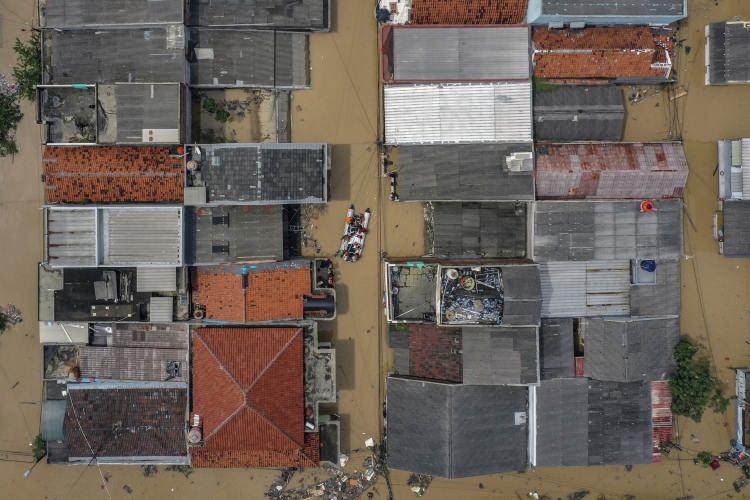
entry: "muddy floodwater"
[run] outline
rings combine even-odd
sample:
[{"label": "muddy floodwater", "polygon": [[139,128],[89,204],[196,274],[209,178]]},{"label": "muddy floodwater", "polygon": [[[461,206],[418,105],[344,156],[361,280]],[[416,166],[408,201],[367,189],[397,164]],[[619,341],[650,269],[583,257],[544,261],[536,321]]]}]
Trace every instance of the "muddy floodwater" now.
[{"label": "muddy floodwater", "polygon": [[[294,92],[290,107],[293,142],[325,142],[333,144],[332,202],[312,218],[312,236],[325,256],[337,249],[346,208],[353,203],[359,211],[369,208],[374,212],[363,258],[355,264],[338,262],[338,320],[322,326],[337,348],[339,409],[343,422],[342,450],[351,450],[351,466],[362,465],[364,439],[380,436],[384,377],[391,361],[384,337],[381,254],[416,257],[424,252],[422,205],[387,201],[388,186],[381,176],[377,141],[381,135],[375,23],[372,0],[334,0],[333,33],[311,35],[311,90]],[[38,432],[41,394],[41,365],[37,323],[37,264],[42,257],[40,128],[35,124],[33,105],[23,104],[26,117],[17,132],[21,154],[0,161],[0,304],[14,303],[23,313],[26,321],[0,338],[0,499],[99,499],[104,498],[259,499],[279,473],[267,470],[197,470],[188,477],[161,469],[154,477],[144,477],[139,467],[107,466],[69,467],[38,464],[27,479],[22,474],[30,465],[30,443]],[[733,367],[750,365],[749,296],[750,261],[721,258],[712,237],[712,215],[717,206],[716,139],[750,136],[750,86],[708,87],[704,85],[704,25],[737,16],[750,20],[750,0],[690,0],[690,17],[677,32],[682,45],[677,51],[678,98],[671,101],[667,93],[651,88],[639,102],[629,105],[625,140],[684,139],[691,172],[685,195],[685,257],[682,264],[682,332],[702,343],[729,391],[733,391]],[[726,465],[715,471],[692,464],[697,450],[726,450],[733,430],[734,411],[732,407],[725,415],[706,414],[699,424],[679,418],[676,429],[685,451],[669,455],[659,464],[637,466],[545,469],[457,480],[434,479],[425,498],[444,499],[527,498],[529,491],[561,498],[580,490],[591,492],[586,498],[672,499],[689,496],[699,499],[737,497],[731,485],[741,471]],[[32,0],[1,0],[0,5],[0,72],[9,74],[13,62],[12,43],[16,36],[26,37],[35,17]],[[395,499],[412,498],[405,471],[391,471]],[[383,479],[372,491],[377,499],[388,496]],[[262,134],[252,123],[239,134]],[[314,254],[313,243],[304,250]]]}]

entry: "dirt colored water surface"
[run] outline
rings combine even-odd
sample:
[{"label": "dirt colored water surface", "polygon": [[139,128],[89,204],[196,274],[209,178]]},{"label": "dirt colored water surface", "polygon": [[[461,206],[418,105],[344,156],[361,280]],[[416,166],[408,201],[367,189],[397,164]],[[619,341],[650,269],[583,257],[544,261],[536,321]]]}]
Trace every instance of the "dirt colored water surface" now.
[{"label": "dirt colored water surface", "polygon": [[[346,208],[353,203],[359,211],[370,207],[374,215],[363,258],[355,264],[339,263],[339,319],[322,327],[334,339],[338,354],[339,409],[343,422],[342,449],[360,450],[366,437],[380,438],[384,375],[388,372],[389,352],[384,343],[380,257],[383,251],[395,256],[417,256],[423,254],[423,212],[421,204],[390,203],[379,165],[380,110],[377,71],[376,27],[371,0],[334,0],[333,33],[311,35],[312,88],[292,95],[292,139],[296,142],[327,142],[333,144],[332,202],[311,221],[321,254],[331,255],[337,248]],[[19,499],[183,498],[260,498],[279,472],[268,470],[198,470],[188,477],[161,469],[155,476],[145,477],[139,467],[107,466],[69,467],[38,464],[27,479],[23,474],[31,462],[29,443],[39,431],[41,362],[36,319],[37,264],[42,256],[40,131],[34,120],[34,106],[25,104],[25,118],[18,131],[19,155],[0,159],[0,304],[13,303],[23,311],[26,321],[0,338],[0,498]],[[684,139],[691,171],[686,192],[685,257],[683,263],[682,332],[701,342],[728,390],[733,390],[733,367],[750,365],[748,325],[750,270],[747,260],[729,260],[719,256],[710,230],[717,197],[716,167],[716,139],[750,136],[750,86],[710,87],[704,86],[704,25],[737,16],[750,20],[750,2],[743,0],[692,0],[689,20],[679,27],[678,38],[683,41],[676,59],[678,84],[687,94],[674,100],[659,90],[629,107],[626,140]],[[562,499],[575,492],[589,491],[586,498],[695,499],[738,497],[731,486],[740,471],[725,465],[716,472],[693,464],[694,453],[703,449],[717,452],[727,448],[735,416],[732,408],[724,415],[706,414],[699,424],[679,418],[676,429],[685,452],[673,452],[660,463],[646,466],[544,469],[450,481],[435,478],[425,497],[438,499],[528,498],[529,491]],[[32,0],[0,0],[0,72],[9,74],[13,62],[12,43],[16,36],[26,37],[35,19]],[[393,495],[398,499],[414,497],[406,484],[408,473],[392,470]],[[382,479],[372,491],[376,498],[387,498],[386,484]],[[360,465],[365,453],[353,450],[351,464]]]}]

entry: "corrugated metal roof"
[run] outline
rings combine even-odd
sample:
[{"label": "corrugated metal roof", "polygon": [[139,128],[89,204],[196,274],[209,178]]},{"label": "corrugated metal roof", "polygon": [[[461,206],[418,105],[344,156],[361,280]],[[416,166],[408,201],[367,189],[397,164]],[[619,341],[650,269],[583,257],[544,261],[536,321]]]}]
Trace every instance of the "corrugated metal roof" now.
[{"label": "corrugated metal roof", "polygon": [[172,267],[161,268],[157,267],[138,267],[137,272],[136,286],[138,292],[177,292],[176,275],[176,268]]},{"label": "corrugated metal roof", "polygon": [[537,447],[536,465],[540,467],[569,466],[577,466],[588,465],[588,387],[589,381],[584,378],[564,378],[566,379],[545,380],[536,388],[537,400],[536,410],[537,433],[536,437]]},{"label": "corrugated metal roof", "polygon": [[177,83],[186,81],[185,37],[184,26],[179,23],[143,28],[84,30],[43,30],[43,83],[52,84],[139,82],[158,83]]},{"label": "corrugated metal roof", "polygon": [[746,257],[750,256],[750,201],[742,200],[728,200],[723,203],[723,255],[727,257]]},{"label": "corrugated metal roof", "polygon": [[139,207],[117,208],[102,208],[101,222],[103,247],[102,264],[113,266],[182,266],[182,230],[183,226],[182,207]]},{"label": "corrugated metal roof", "polygon": [[542,12],[549,15],[580,16],[585,19],[598,16],[635,16],[640,17],[666,15],[685,15],[685,0],[595,0],[597,2],[576,0],[541,0]]},{"label": "corrugated metal roof", "polygon": [[513,82],[511,83],[402,85],[386,85],[384,90],[385,138],[387,144],[518,142],[532,141],[531,96],[531,82]]},{"label": "corrugated metal roof", "polygon": [[405,145],[391,148],[391,156],[397,167],[397,192],[401,201],[477,201],[534,200],[533,158],[529,159],[532,168],[525,171],[511,171],[508,167],[508,158],[517,153],[533,153],[532,143],[505,143],[503,144],[481,144]]},{"label": "corrugated metal roof", "polygon": [[92,28],[112,26],[123,26],[137,24],[183,23],[183,16],[184,0],[39,0],[40,26],[44,28]]},{"label": "corrugated metal roof", "polygon": [[189,375],[189,370],[187,360],[187,349],[170,349],[110,347],[80,346],[79,351],[80,370],[83,377],[109,380],[127,380],[168,382],[187,382]]},{"label": "corrugated metal roof", "polygon": [[149,323],[128,323],[118,322],[116,323],[97,323],[93,325],[94,335],[106,338],[106,345],[113,347],[139,347],[178,349],[188,349],[188,325],[184,323],[165,323],[161,324]]},{"label": "corrugated metal roof", "polygon": [[530,40],[529,28],[525,26],[501,27],[472,27],[468,26],[452,27],[415,27],[403,26],[393,28],[393,71],[394,81],[468,81],[526,79],[530,77]]},{"label": "corrugated metal roof", "polygon": [[60,400],[42,400],[41,425],[41,436],[43,440],[52,442],[57,441],[61,441],[64,439],[63,424],[64,424],[67,401],[64,399]]},{"label": "corrugated metal roof", "polygon": [[463,383],[475,385],[523,385],[539,383],[539,352],[538,331],[537,327],[500,327],[498,328],[469,328],[463,329],[462,341],[463,373]]},{"label": "corrugated metal roof", "polygon": [[640,201],[541,201],[536,203],[534,225],[534,259],[539,262],[558,261],[582,261],[620,259],[676,259],[682,256],[682,202],[678,200],[664,200],[655,203],[656,209],[650,213],[641,212]]},{"label": "corrugated metal roof", "polygon": [[318,31],[327,31],[330,27],[330,0],[295,0],[291,2],[279,2],[279,0],[202,0],[189,2],[190,16],[191,21],[194,25],[205,26],[247,26],[270,29],[292,29]]},{"label": "corrugated metal roof", "polygon": [[527,253],[527,228],[526,205],[521,203],[449,203],[441,202],[432,204],[432,223],[427,232],[432,235],[432,255],[450,258],[525,258]]},{"label": "corrugated metal roof", "polygon": [[706,50],[707,54],[706,83],[713,84],[746,83],[750,82],[750,29],[741,21],[730,21],[709,24],[707,31],[707,45]]},{"label": "corrugated metal roof", "polygon": [[538,143],[536,147],[536,195],[541,198],[659,199],[664,198],[682,198],[689,171],[682,144],[678,142],[656,143],[582,143],[568,144]]},{"label": "corrugated metal roof", "polygon": [[97,266],[97,209],[79,209],[50,207],[45,209],[46,223],[46,232],[47,262],[54,267],[76,267]]},{"label": "corrugated metal roof", "polygon": [[583,318],[581,325],[585,339],[585,375],[593,379],[626,382],[664,380],[671,374],[675,367],[673,353],[680,336],[679,318],[667,318],[620,319],[600,318]]},{"label": "corrugated metal roof", "polygon": [[67,344],[71,343],[80,344],[86,344],[89,340],[89,327],[88,323],[73,323],[49,321],[39,321],[39,335],[40,343],[61,344]]},{"label": "corrugated metal roof", "polygon": [[174,297],[159,297],[151,296],[149,304],[149,322],[171,322],[174,318]]},{"label": "corrugated metal roof", "polygon": [[301,88],[309,86],[308,34],[261,30],[210,28],[193,28],[189,30],[191,46],[195,56],[190,58],[190,81],[192,86],[221,87]]},{"label": "corrugated metal roof", "polygon": [[625,110],[623,93],[619,87],[612,85],[578,86],[569,85],[534,92],[534,136],[538,140],[581,141],[620,141],[624,133],[625,119]]},{"label": "corrugated metal roof", "polygon": [[548,318],[541,321],[540,338],[540,375],[542,380],[575,376],[574,347],[574,318]]},{"label": "corrugated metal roof", "polygon": [[539,264],[539,269],[543,299],[541,313],[543,318],[558,317],[570,317],[574,318],[596,316],[628,315],[630,311],[630,288],[631,284],[629,259],[606,261],[574,262],[551,262]]}]

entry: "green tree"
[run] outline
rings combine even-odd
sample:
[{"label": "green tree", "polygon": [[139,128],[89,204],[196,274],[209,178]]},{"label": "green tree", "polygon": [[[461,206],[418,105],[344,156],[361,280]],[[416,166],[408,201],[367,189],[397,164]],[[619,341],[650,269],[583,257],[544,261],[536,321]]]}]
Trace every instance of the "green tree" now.
[{"label": "green tree", "polygon": [[16,127],[23,117],[20,107],[18,96],[16,93],[9,92],[5,92],[0,81],[0,156],[6,156],[14,154],[18,152],[18,148],[15,139]]},{"label": "green tree", "polygon": [[729,400],[723,396],[721,382],[711,374],[710,364],[708,358],[702,356],[696,357],[699,347],[687,339],[681,339],[675,348],[674,353],[677,369],[669,381],[669,386],[672,393],[672,410],[674,414],[686,416],[697,422],[701,420],[705,409],[709,407],[713,410],[720,413],[726,410]]},{"label": "green tree", "polygon": [[17,58],[17,62],[13,69],[13,75],[19,87],[19,94],[24,98],[31,101],[35,100],[36,94],[35,86],[41,83],[41,51],[40,40],[38,32],[34,31],[28,41],[24,42],[16,38],[13,48]]}]

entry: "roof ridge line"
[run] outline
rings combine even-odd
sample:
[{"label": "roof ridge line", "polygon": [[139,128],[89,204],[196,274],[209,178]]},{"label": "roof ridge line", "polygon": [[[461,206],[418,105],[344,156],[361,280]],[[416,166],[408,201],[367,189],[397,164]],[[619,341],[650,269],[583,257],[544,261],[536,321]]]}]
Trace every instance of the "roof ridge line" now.
[{"label": "roof ridge line", "polygon": [[239,406],[226,418],[218,425],[214,429],[212,432],[205,436],[204,441],[214,435],[226,425],[243,407],[247,406],[246,401],[246,393],[243,391],[241,386],[234,376],[224,365],[213,350],[212,350],[197,329],[195,335],[221,368],[229,377],[239,390],[243,397],[243,403]]},{"label": "roof ridge line", "polygon": [[300,447],[300,453],[302,448],[304,448],[304,437],[301,445],[283,430],[279,427],[271,420],[262,414],[253,407],[246,403],[245,403],[244,407],[252,411],[261,418],[268,423],[275,429],[291,442]]},{"label": "roof ridge line", "polygon": [[[302,331],[302,327],[297,327],[297,331],[287,342],[276,354],[269,362],[264,369],[260,372],[249,386],[247,390],[242,392],[246,395],[249,393],[263,376],[275,363],[278,359],[287,349],[296,338]],[[304,365],[303,367],[303,373],[304,371]]]}]

